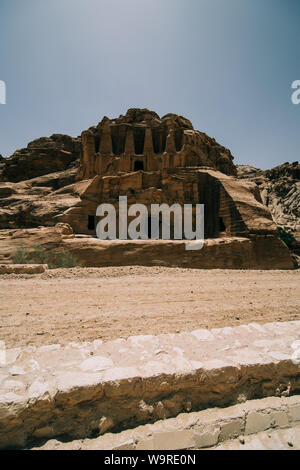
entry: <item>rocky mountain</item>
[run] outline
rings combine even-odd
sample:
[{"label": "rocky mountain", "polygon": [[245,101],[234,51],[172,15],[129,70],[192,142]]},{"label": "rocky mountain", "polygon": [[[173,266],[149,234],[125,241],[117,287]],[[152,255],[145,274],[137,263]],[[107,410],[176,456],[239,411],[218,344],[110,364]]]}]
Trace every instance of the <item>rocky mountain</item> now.
[{"label": "rocky mountain", "polygon": [[19,149],[10,157],[6,159],[0,157],[0,181],[18,182],[27,180],[59,171],[63,171],[75,167],[79,162],[81,147],[81,138],[73,138],[67,135],[58,134],[54,134],[50,137],[42,137],[33,141],[28,144],[27,148]]},{"label": "rocky mountain", "polygon": [[55,225],[56,217],[73,205],[79,200],[80,184],[76,184],[76,178],[78,171],[81,149],[81,138],[73,138],[67,135],[55,134],[50,137],[43,137],[29,143],[27,147],[16,151],[11,157],[0,160],[0,228],[36,227],[42,225],[51,226]]}]

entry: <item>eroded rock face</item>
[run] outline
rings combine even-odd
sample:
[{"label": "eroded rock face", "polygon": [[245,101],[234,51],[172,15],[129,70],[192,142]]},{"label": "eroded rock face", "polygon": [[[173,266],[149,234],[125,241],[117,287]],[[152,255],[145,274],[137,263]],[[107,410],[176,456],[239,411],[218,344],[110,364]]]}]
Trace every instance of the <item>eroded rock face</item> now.
[{"label": "eroded rock face", "polygon": [[206,240],[202,250],[194,251],[185,251],[185,241],[163,240],[124,240],[104,241],[90,237],[76,236],[69,224],[60,223],[53,227],[41,227],[30,229],[0,230],[0,264],[9,265],[19,248],[25,249],[29,256],[33,254],[37,248],[54,255],[58,251],[69,252],[82,266],[91,267],[116,266],[161,266],[208,269],[293,269],[293,263],[287,247],[282,241],[275,236],[269,235],[256,235],[249,238],[243,237],[231,237],[211,239]]},{"label": "eroded rock face", "polygon": [[37,248],[41,248],[45,250],[55,250],[62,247],[63,240],[71,238],[74,236],[71,227],[66,224],[59,223],[53,227],[41,227],[29,229],[0,230],[0,264],[9,264],[13,261],[13,257],[19,248],[25,249],[29,253],[34,252]]},{"label": "eroded rock face", "polygon": [[41,225],[48,226],[53,226],[58,222],[57,218],[72,206],[80,202],[80,195],[86,186],[86,181],[75,181],[77,172],[77,168],[71,168],[67,170],[53,173],[17,183],[7,182],[0,182],[0,229],[11,228],[30,228],[37,227]]},{"label": "eroded rock face", "polygon": [[[295,449],[300,450],[300,428],[299,421],[300,399],[299,395],[294,395],[290,397],[274,397],[245,401],[236,405],[223,408],[211,408],[195,412],[182,412],[174,418],[167,418],[159,420],[152,424],[140,425],[136,428],[128,429],[115,433],[109,432],[95,438],[85,439],[77,439],[67,442],[52,438],[41,446],[38,446],[30,450],[108,450],[115,451],[132,450],[165,451],[186,449],[251,450],[284,450]],[[140,404],[140,409],[145,405],[143,400]]]},{"label": "eroded rock face", "polygon": [[257,184],[260,192],[263,203],[268,207],[276,224],[295,233],[296,236],[300,236],[300,166],[298,162],[291,163],[287,163],[278,166],[270,170],[262,170],[246,165],[237,165],[238,177],[252,181]]},{"label": "eroded rock face", "polygon": [[[231,174],[236,172],[231,153],[205,134],[194,130],[190,120],[175,114],[168,114],[162,118],[152,111],[136,108],[128,110],[125,116],[110,120],[105,117],[98,125],[83,132],[82,138],[75,139],[66,135],[55,134],[50,137],[43,137],[28,144],[27,148],[18,150],[9,158],[0,160],[0,229],[11,228],[26,228],[37,227],[41,225],[52,226],[58,222],[65,212],[81,203],[80,195],[90,185],[88,180],[96,176],[115,175],[134,173],[138,170],[153,172],[152,176],[145,176],[153,186],[153,190],[145,196],[147,201],[159,190],[163,172],[179,167],[206,166]],[[190,186],[193,177],[186,173],[182,182],[177,182],[180,195],[184,193],[183,185]],[[82,233],[86,233],[79,220],[75,225]],[[135,191],[139,190],[134,186],[128,189]],[[143,202],[141,194],[139,200]],[[177,184],[175,179],[172,184]]]},{"label": "eroded rock face", "polygon": [[71,253],[83,266],[90,267],[119,266],[161,266],[200,269],[293,269],[293,263],[288,249],[284,243],[276,237],[262,235],[251,238],[234,237],[210,239],[206,240],[202,249],[197,251],[186,251],[184,241],[152,240],[147,241],[139,240],[126,240],[104,241],[93,238],[80,239],[76,237],[62,240],[62,247]]},{"label": "eroded rock face", "polygon": [[68,169],[78,161],[80,155],[81,145],[80,138],[75,139],[67,135],[55,134],[50,137],[43,137],[29,143],[27,147],[16,151],[12,156],[4,160],[0,168],[0,181],[18,182],[27,180],[54,172],[61,171]]},{"label": "eroded rock face", "polygon": [[[276,236],[277,230],[269,211],[262,203],[257,187],[253,182],[242,181],[211,169],[183,168],[177,168],[153,172],[145,172],[141,171],[121,174],[116,176],[96,176],[87,186],[85,190],[81,195],[81,201],[63,214],[59,219],[71,225],[76,233],[83,233],[95,236],[95,229],[98,219],[95,215],[98,205],[107,202],[115,205],[118,222],[118,214],[119,196],[127,196],[128,206],[137,203],[143,203],[147,208],[150,217],[151,211],[151,205],[167,203],[170,207],[175,203],[182,205],[187,204],[204,204],[205,224],[205,238],[211,238],[237,236],[245,237],[252,235],[260,234]],[[93,226],[88,224],[92,218]]]},{"label": "eroded rock face", "polygon": [[45,264],[0,264],[0,273],[1,275],[6,274],[40,274],[44,272],[48,269],[48,266]]},{"label": "eroded rock face", "polygon": [[[230,151],[205,134],[195,130],[188,119],[174,114],[168,114],[161,118],[154,111],[132,108],[115,120],[104,117],[99,124],[82,133],[81,138],[74,139],[65,135],[55,134],[49,138],[41,138],[30,143],[26,149],[16,151],[13,156],[0,162],[0,229],[32,228],[42,226],[55,226],[58,222],[69,223],[75,233],[96,236],[97,219],[95,215],[98,205],[105,202],[113,203],[118,211],[119,196],[127,196],[129,205],[142,202],[149,211],[151,204],[205,204],[205,239],[241,237],[249,240],[251,247],[262,247],[262,241],[256,237],[262,237],[264,249],[260,250],[262,259],[249,263],[246,255],[242,262],[237,250],[236,261],[229,263],[231,267],[247,266],[252,267],[267,266],[287,268],[291,266],[291,259],[286,247],[278,242],[277,228],[266,205],[272,210],[275,222],[281,224],[287,220],[292,212],[295,223],[299,218],[299,165],[284,165],[267,173],[250,167],[239,170],[239,176],[248,182],[236,178],[237,171]],[[280,192],[286,200],[286,210],[282,211],[278,196]],[[210,267],[220,266],[219,262],[203,263],[202,259],[200,265]],[[280,254],[284,262],[280,263],[272,259]],[[93,258],[97,250],[93,247],[92,262],[100,263]],[[168,261],[168,265],[174,265],[174,259]],[[90,265],[90,254],[86,262]]]},{"label": "eroded rock face", "polygon": [[161,118],[154,112],[146,109],[129,109],[125,116],[110,120],[106,117],[97,125],[82,133],[82,152],[80,164],[79,178],[90,178],[96,175],[112,175],[122,172],[127,172],[140,170],[149,171],[156,171],[169,168],[201,166],[208,166],[230,175],[235,175],[236,171],[230,151],[220,145],[216,141],[200,131],[195,131],[190,121],[183,117],[173,114],[168,114]]},{"label": "eroded rock face", "polygon": [[[299,342],[299,322],[295,322],[243,325],[233,328],[207,330],[199,329],[189,333],[163,335],[131,336],[126,340],[121,338],[107,343],[97,340],[92,343],[71,343],[63,348],[58,345],[9,349],[6,353],[6,363],[2,370],[3,379],[0,384],[0,448],[23,448],[30,443],[62,436],[72,439],[80,439],[129,428],[174,417],[183,411],[191,411],[219,406],[223,408],[219,413],[224,416],[224,406],[242,403],[253,398],[278,396],[277,405],[283,403],[279,397],[286,397],[300,392],[299,371],[299,358],[293,346]],[[274,417],[251,413],[257,403],[248,410],[245,433],[257,432],[259,423],[266,428],[276,422]],[[289,410],[292,419],[299,422],[299,397]],[[243,418],[242,409],[235,408],[235,419]],[[190,428],[196,424],[195,416],[191,416]],[[211,417],[209,412],[204,420]]]}]

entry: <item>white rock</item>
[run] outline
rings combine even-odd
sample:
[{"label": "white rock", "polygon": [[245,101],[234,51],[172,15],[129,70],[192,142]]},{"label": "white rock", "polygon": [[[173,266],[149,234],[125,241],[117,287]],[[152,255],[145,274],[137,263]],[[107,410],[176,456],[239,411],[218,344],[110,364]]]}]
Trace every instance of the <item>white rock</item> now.
[{"label": "white rock", "polygon": [[22,382],[18,381],[11,380],[7,380],[4,384],[4,388],[8,390],[13,391],[23,390],[25,387],[25,386]]},{"label": "white rock", "polygon": [[106,357],[102,356],[96,356],[88,359],[82,362],[80,366],[81,370],[86,371],[102,371],[114,366],[112,365],[114,365],[112,360]]},{"label": "white rock", "polygon": [[11,371],[9,371],[12,376],[24,375],[25,373],[24,369],[21,367],[17,366],[13,366],[10,370]]},{"label": "white rock", "polygon": [[103,345],[103,341],[99,339],[93,341],[93,346],[94,350]]},{"label": "white rock", "polygon": [[196,330],[191,333],[194,336],[200,341],[213,340],[215,339],[213,335],[210,331],[203,329],[198,329],[200,330]]},{"label": "white rock", "polygon": [[54,344],[52,345],[42,346],[42,347],[38,349],[40,350],[38,351],[43,352],[55,351],[60,350],[61,347],[60,344]]},{"label": "white rock", "polygon": [[49,392],[49,384],[46,382],[41,382],[38,378],[30,387],[28,391],[28,394],[30,398],[34,398],[37,397],[42,396],[46,393]]}]

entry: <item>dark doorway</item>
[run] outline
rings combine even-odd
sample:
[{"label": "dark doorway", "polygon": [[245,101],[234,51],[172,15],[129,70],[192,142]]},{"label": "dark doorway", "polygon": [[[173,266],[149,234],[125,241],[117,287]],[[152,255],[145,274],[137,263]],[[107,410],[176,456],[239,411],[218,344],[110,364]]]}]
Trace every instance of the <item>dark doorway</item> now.
[{"label": "dark doorway", "polygon": [[144,170],[144,165],[143,161],[137,160],[136,160],[134,164],[134,171],[137,171]]},{"label": "dark doorway", "polygon": [[89,215],[88,218],[88,230],[95,230],[95,216],[93,216]]},{"label": "dark doorway", "polygon": [[145,136],[145,128],[143,127],[134,127],[133,130],[134,136],[135,150],[135,154],[138,155],[143,155]]},{"label": "dark doorway", "polygon": [[219,218],[219,232],[224,232],[226,231],[226,227],[224,223],[222,218],[220,216]]}]

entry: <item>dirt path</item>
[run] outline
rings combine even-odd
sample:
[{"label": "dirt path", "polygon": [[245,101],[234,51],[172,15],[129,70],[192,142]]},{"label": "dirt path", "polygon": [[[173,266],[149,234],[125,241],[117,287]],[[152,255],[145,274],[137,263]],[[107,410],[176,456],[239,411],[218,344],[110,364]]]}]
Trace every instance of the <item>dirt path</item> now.
[{"label": "dirt path", "polygon": [[127,337],[133,335],[170,333],[178,331],[191,331],[195,329],[231,326],[254,322],[262,323],[274,321],[300,320],[300,271],[255,271],[199,270],[168,268],[122,267],[124,268],[94,268],[63,270],[54,270],[41,275],[31,276],[0,276],[0,340],[5,341],[7,347],[61,343],[89,341],[96,339],[109,340],[120,336]]}]

